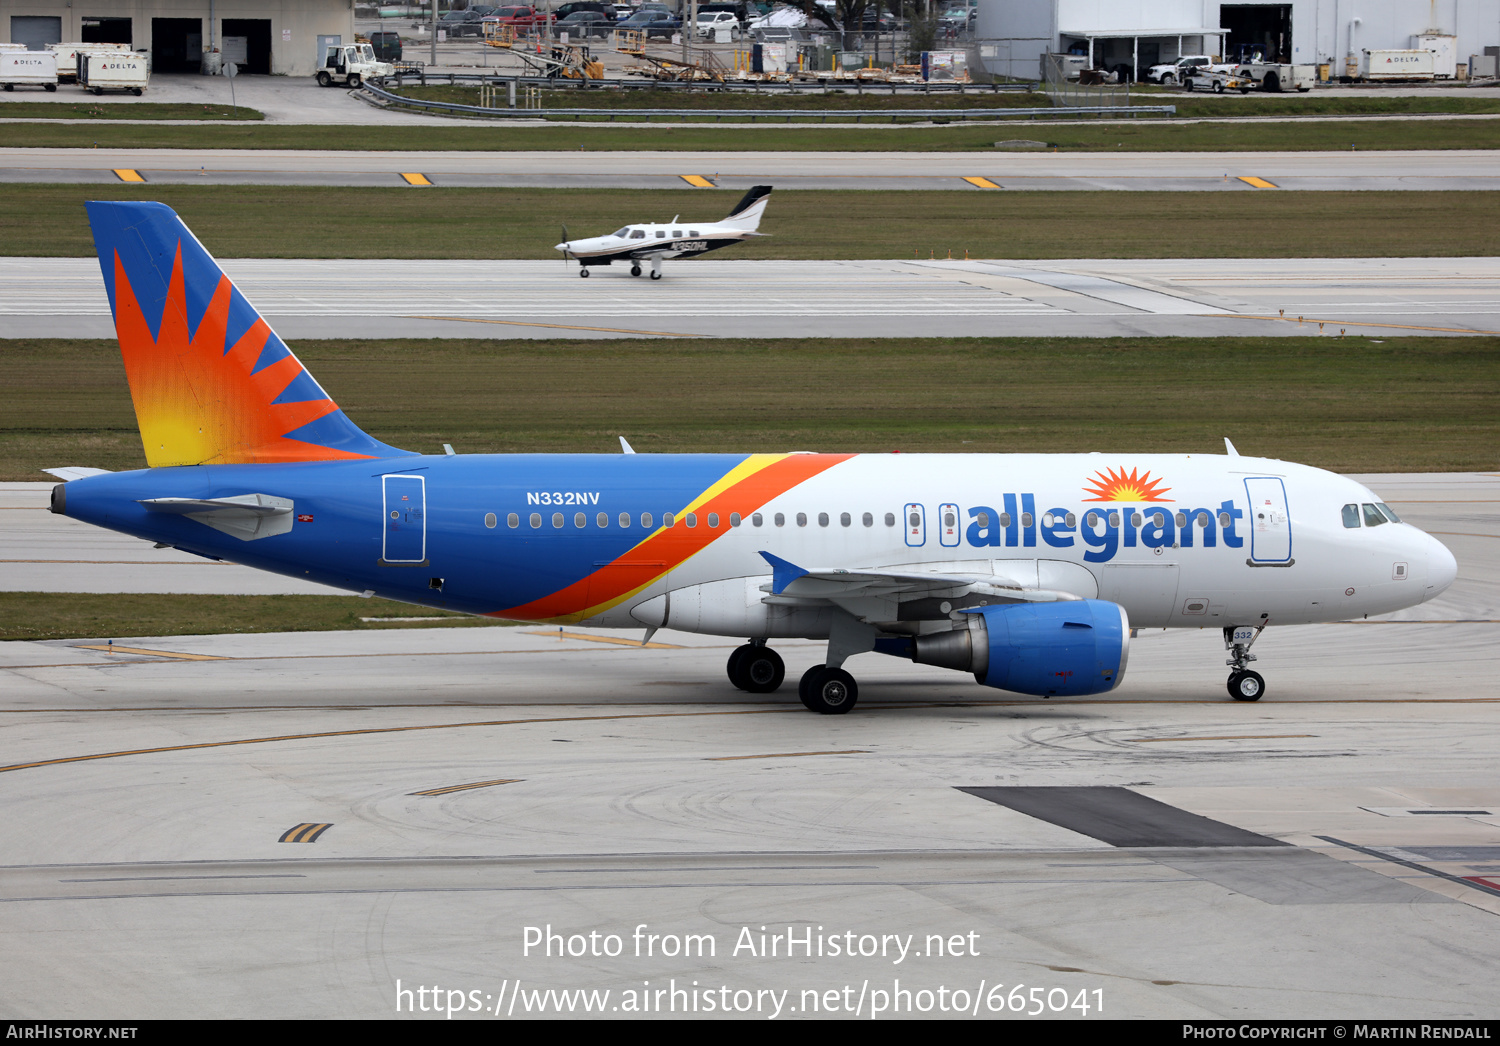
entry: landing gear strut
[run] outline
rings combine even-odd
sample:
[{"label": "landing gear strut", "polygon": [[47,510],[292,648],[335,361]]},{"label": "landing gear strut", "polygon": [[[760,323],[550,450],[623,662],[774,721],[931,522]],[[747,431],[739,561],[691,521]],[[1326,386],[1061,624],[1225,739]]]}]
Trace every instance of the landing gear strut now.
[{"label": "landing gear strut", "polygon": [[769,693],[778,689],[784,680],[785,672],[784,662],[776,652],[765,646],[764,640],[752,641],[732,652],[726,666],[729,679],[737,688],[752,693]]},{"label": "landing gear strut", "polygon": [[1269,622],[1263,620],[1259,626],[1224,627],[1225,648],[1234,655],[1225,662],[1233,669],[1227,682],[1227,688],[1231,697],[1238,701],[1254,702],[1260,699],[1265,693],[1265,682],[1260,674],[1248,669],[1248,664],[1258,659],[1248,651]]},{"label": "landing gear strut", "polygon": [[662,273],[662,259],[659,257],[653,257],[651,260],[651,269],[650,278],[653,280],[660,280]]}]

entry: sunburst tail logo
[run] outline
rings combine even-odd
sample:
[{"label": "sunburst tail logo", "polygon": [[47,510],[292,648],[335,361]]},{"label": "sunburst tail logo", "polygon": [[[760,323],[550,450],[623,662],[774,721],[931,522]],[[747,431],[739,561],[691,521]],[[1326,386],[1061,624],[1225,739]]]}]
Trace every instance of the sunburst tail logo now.
[{"label": "sunburst tail logo", "polygon": [[336,405],[168,206],[147,202],[89,202],[89,217],[149,466],[316,461],[387,457],[407,454],[367,436]]},{"label": "sunburst tail logo", "polygon": [[1083,499],[1084,501],[1105,502],[1167,502],[1175,500],[1163,496],[1173,488],[1163,486],[1161,480],[1152,479],[1149,470],[1144,472],[1133,469],[1127,473],[1122,469],[1118,472],[1112,468],[1096,472],[1093,478],[1086,481],[1085,492],[1094,496]]}]

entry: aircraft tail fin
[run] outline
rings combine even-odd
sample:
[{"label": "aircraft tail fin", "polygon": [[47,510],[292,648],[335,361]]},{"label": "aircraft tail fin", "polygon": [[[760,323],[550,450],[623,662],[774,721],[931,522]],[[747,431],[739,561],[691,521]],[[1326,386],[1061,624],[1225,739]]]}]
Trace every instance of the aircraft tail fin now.
[{"label": "aircraft tail fin", "polygon": [[344,414],[254,308],[171,208],[155,202],[88,202],[89,217],[149,466],[317,461],[388,457],[408,454],[367,436]]},{"label": "aircraft tail fin", "polygon": [[772,186],[766,185],[753,186],[720,224],[727,225],[750,231],[757,229],[772,192]]}]

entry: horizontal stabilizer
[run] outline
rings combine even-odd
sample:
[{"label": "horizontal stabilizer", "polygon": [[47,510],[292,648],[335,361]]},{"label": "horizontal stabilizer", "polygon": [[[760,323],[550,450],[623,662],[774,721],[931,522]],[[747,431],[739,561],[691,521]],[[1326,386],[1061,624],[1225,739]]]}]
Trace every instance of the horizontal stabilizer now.
[{"label": "horizontal stabilizer", "polygon": [[108,474],[112,470],[88,467],[75,466],[71,467],[48,468],[40,470],[66,482],[98,475]]},{"label": "horizontal stabilizer", "polygon": [[212,499],[172,498],[145,499],[139,503],[154,512],[181,515],[244,541],[255,540],[289,532],[292,528],[294,503],[291,499],[257,493]]}]

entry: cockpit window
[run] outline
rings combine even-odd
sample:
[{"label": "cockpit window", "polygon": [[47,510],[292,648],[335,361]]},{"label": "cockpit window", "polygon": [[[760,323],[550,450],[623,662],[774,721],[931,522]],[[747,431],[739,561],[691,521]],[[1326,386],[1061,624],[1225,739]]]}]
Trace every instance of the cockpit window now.
[{"label": "cockpit window", "polygon": [[614,233],[613,235],[618,238],[626,238],[630,231],[629,227],[624,227]]},{"label": "cockpit window", "polygon": [[1355,529],[1360,527],[1360,521],[1359,508],[1357,504],[1346,504],[1342,509],[1342,513],[1343,527],[1351,529]]},{"label": "cockpit window", "polygon": [[1371,527],[1385,524],[1387,521],[1378,508],[1372,504],[1366,503],[1362,505],[1363,511],[1363,516],[1365,525]]},{"label": "cockpit window", "polygon": [[631,232],[630,237],[632,239],[641,239],[646,237],[645,231],[640,229],[636,229]]},{"label": "cockpit window", "polygon": [[1381,511],[1391,522],[1396,523],[1402,522],[1400,518],[1394,512],[1389,506],[1384,503],[1378,503],[1377,506]]}]

